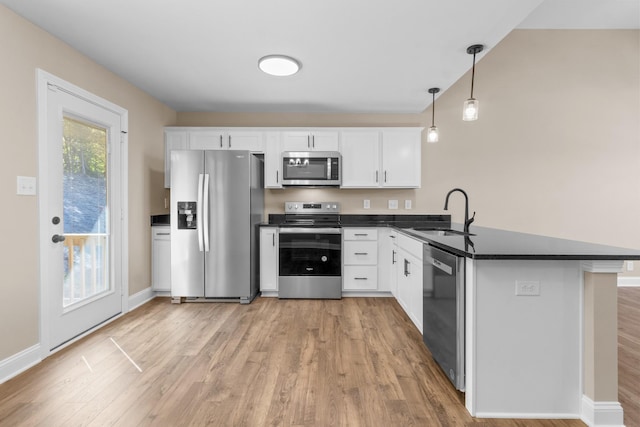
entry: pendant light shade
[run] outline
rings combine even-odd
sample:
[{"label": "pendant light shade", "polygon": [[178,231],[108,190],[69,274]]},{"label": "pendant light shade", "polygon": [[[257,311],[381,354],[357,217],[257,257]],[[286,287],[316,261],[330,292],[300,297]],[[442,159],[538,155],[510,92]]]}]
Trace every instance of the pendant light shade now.
[{"label": "pendant light shade", "polygon": [[429,127],[427,135],[427,143],[434,143],[438,142],[439,138],[439,134],[438,129],[434,124],[435,110],[435,94],[441,90],[438,88],[431,88],[427,91],[432,94],[433,98],[432,105],[432,123],[431,127]]},{"label": "pendant light shade", "polygon": [[475,68],[476,54],[483,50],[484,46],[480,44],[476,44],[468,47],[466,52],[473,55],[472,77],[471,84],[471,91],[470,98],[465,101],[463,108],[463,117],[462,117],[464,121],[474,121],[478,119],[479,101],[475,99],[473,95],[475,75]]}]

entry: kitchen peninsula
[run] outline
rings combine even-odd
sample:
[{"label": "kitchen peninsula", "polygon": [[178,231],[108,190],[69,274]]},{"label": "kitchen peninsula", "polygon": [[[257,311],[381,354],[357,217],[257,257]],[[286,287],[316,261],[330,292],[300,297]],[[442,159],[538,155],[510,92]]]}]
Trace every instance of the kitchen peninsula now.
[{"label": "kitchen peninsula", "polygon": [[623,411],[618,401],[617,362],[617,273],[622,271],[623,260],[640,260],[640,251],[472,226],[469,235],[443,235],[408,228],[404,232],[423,239],[431,245],[464,258],[466,271],[466,358],[466,405],[471,415],[479,417],[538,418],[581,418],[590,425],[623,425]]}]

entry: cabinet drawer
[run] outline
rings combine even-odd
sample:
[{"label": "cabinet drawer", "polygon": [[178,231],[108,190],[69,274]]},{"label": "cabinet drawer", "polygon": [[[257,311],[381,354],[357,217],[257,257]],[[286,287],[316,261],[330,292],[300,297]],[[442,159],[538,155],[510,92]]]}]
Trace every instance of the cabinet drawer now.
[{"label": "cabinet drawer", "polygon": [[344,266],[343,287],[346,290],[377,290],[377,266]]},{"label": "cabinet drawer", "polygon": [[402,233],[398,233],[397,238],[397,247],[401,248],[414,256],[419,260],[422,261],[423,257],[423,242],[408,236]]},{"label": "cabinet drawer", "polygon": [[378,237],[378,232],[376,228],[343,228],[343,236],[344,240],[361,240],[376,241]]},{"label": "cabinet drawer", "polygon": [[377,265],[377,242],[373,241],[344,241],[344,265]]}]

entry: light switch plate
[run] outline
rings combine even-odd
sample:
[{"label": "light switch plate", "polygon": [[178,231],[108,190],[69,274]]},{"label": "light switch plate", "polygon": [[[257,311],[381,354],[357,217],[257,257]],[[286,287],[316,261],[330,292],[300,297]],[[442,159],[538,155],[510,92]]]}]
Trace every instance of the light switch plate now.
[{"label": "light switch plate", "polygon": [[36,195],[36,177],[17,176],[17,195]]},{"label": "light switch plate", "polygon": [[366,209],[370,209],[370,200],[366,199],[364,199],[363,204],[363,208]]},{"label": "light switch plate", "polygon": [[412,209],[412,201],[410,200],[405,200],[405,202],[404,206],[405,210],[409,210]]},{"label": "light switch plate", "polygon": [[388,203],[388,209],[398,209],[398,200],[389,200]]}]

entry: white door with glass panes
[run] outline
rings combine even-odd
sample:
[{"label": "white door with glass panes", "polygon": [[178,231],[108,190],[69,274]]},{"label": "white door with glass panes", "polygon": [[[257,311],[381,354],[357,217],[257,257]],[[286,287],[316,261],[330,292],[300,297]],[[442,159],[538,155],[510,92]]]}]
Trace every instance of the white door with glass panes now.
[{"label": "white door with glass panes", "polygon": [[40,163],[39,168],[41,283],[43,343],[51,350],[123,312],[123,258],[126,253],[125,231],[126,167],[126,111],[46,73],[39,72],[40,135],[39,140]]}]

